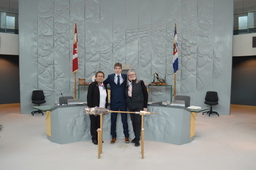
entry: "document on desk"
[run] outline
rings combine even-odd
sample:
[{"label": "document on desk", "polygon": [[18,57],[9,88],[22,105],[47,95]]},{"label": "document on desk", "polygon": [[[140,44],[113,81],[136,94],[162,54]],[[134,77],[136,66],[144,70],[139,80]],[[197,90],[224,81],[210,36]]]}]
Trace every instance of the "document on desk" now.
[{"label": "document on desk", "polygon": [[199,106],[190,106],[186,108],[189,108],[187,109],[194,110],[200,110],[202,108]]}]

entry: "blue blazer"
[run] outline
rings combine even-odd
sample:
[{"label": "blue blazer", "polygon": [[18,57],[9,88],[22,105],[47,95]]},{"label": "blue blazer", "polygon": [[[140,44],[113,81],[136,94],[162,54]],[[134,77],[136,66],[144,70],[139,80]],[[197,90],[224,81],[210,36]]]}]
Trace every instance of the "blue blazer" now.
[{"label": "blue blazer", "polygon": [[106,85],[109,84],[111,88],[111,106],[115,105],[115,104],[120,102],[125,103],[126,103],[125,88],[126,88],[127,80],[127,74],[122,74],[121,72],[121,75],[124,81],[118,86],[114,81],[114,79],[115,73],[113,74],[108,75],[107,79],[103,82],[105,86]]}]

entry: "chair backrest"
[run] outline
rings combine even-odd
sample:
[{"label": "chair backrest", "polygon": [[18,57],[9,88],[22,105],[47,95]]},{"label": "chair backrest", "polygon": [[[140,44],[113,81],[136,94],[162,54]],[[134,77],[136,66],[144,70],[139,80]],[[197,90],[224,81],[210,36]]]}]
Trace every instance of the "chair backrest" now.
[{"label": "chair backrest", "polygon": [[218,102],[218,95],[216,91],[207,91],[205,98],[205,101],[212,102]]},{"label": "chair backrest", "polygon": [[190,105],[190,96],[178,95],[177,94],[175,100],[181,100],[185,101],[185,107],[189,107]]},{"label": "chair backrest", "polygon": [[45,96],[43,91],[41,90],[34,90],[32,93],[32,98],[31,96],[32,101],[38,101],[45,100]]},{"label": "chair backrest", "polygon": [[73,96],[61,96],[63,97],[59,97],[59,103],[60,105],[64,104],[68,104],[68,99],[73,99]]}]

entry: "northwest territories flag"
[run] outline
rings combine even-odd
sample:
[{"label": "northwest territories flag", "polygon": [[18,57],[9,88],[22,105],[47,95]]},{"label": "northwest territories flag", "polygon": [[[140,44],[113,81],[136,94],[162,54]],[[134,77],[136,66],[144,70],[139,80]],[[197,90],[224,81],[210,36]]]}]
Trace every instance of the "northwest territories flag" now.
[{"label": "northwest territories flag", "polygon": [[74,27],[74,39],[73,48],[73,52],[72,67],[72,71],[73,73],[77,71],[78,69],[78,51],[77,53],[78,49],[78,43],[77,30],[77,26],[75,22]]},{"label": "northwest territories flag", "polygon": [[177,36],[177,32],[176,25],[175,23],[174,36],[173,51],[173,65],[174,73],[176,73],[178,69],[178,49]]}]

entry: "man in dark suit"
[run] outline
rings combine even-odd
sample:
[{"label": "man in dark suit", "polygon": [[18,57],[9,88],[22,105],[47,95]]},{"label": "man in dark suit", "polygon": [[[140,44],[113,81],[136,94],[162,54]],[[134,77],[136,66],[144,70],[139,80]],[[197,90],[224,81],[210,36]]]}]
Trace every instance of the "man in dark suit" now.
[{"label": "man in dark suit", "polygon": [[[116,111],[120,110],[121,111],[125,111],[127,110],[126,101],[125,91],[127,80],[127,75],[121,73],[122,69],[122,64],[120,63],[115,63],[114,67],[114,71],[115,73],[108,75],[107,79],[104,82],[105,86],[107,84],[109,84],[111,88],[111,102],[110,107],[111,105],[111,110]],[[111,134],[112,138],[111,142],[113,145],[116,141],[116,137],[117,137],[116,133],[116,129],[117,113],[111,113]],[[131,142],[129,140],[129,136],[127,118],[127,114],[125,113],[121,113],[121,118],[123,126],[123,131],[125,138],[125,142],[127,143]]]}]

